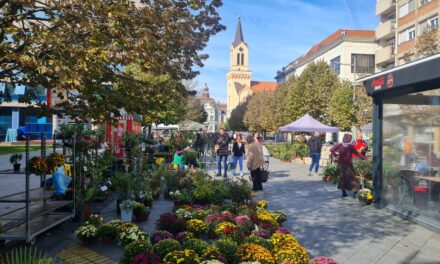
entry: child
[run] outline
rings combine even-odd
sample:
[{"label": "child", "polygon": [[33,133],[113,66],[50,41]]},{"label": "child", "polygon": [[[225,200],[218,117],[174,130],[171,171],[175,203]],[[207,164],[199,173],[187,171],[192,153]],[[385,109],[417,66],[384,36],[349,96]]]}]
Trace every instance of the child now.
[{"label": "child", "polygon": [[173,162],[173,168],[180,170],[181,172],[185,172],[185,167],[184,158],[184,154],[183,156],[184,151],[179,147],[177,147],[176,152],[174,155]]}]

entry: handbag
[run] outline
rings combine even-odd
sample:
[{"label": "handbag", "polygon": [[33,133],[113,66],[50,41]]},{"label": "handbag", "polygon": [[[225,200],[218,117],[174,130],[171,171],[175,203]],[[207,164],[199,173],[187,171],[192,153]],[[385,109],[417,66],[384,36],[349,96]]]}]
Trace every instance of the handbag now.
[{"label": "handbag", "polygon": [[269,175],[269,171],[265,169],[261,169],[261,180],[264,184],[265,183],[268,181]]}]

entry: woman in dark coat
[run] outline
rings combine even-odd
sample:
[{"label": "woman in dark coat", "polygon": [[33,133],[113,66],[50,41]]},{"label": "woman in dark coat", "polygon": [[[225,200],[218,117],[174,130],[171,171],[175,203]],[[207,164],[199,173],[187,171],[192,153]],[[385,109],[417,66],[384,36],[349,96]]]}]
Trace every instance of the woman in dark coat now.
[{"label": "woman in dark coat", "polygon": [[342,197],[346,197],[347,195],[346,191],[354,191],[354,195],[357,190],[357,184],[355,176],[355,173],[352,161],[352,154],[356,155],[362,159],[365,159],[365,157],[357,151],[355,147],[351,143],[352,139],[352,135],[346,133],[343,138],[342,143],[337,145],[330,149],[331,154],[338,158],[337,162],[340,174],[338,186],[338,189],[341,189],[342,193]]}]

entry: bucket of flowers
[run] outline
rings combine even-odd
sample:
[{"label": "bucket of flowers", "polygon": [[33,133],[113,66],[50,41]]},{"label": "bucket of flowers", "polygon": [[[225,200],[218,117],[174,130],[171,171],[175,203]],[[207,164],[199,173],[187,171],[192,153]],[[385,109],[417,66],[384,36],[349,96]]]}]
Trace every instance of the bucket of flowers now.
[{"label": "bucket of flowers", "polygon": [[99,226],[97,230],[97,237],[100,238],[103,245],[111,245],[118,235],[118,231],[117,227],[111,224],[104,224],[100,226]]},{"label": "bucket of flowers", "polygon": [[204,221],[197,219],[192,219],[188,221],[186,225],[187,229],[187,230],[191,232],[197,236],[206,232],[207,230],[207,226]]},{"label": "bucket of flowers", "polygon": [[137,201],[133,209],[133,213],[137,222],[139,222],[147,220],[149,216],[150,212],[149,208],[147,207],[143,204]]},{"label": "bucket of flowers", "polygon": [[367,204],[365,205],[370,205],[373,199],[373,196],[371,190],[366,188],[362,188],[364,189],[359,190],[358,194],[358,198],[360,202]]}]

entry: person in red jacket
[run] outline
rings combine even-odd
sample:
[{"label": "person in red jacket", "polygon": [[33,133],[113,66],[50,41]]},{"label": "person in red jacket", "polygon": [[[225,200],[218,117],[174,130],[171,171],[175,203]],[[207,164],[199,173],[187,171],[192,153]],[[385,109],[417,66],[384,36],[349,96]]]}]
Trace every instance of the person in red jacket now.
[{"label": "person in red jacket", "polygon": [[[365,157],[366,155],[367,149],[367,145],[363,138],[362,132],[358,132],[357,138],[354,144],[355,149]],[[358,159],[359,157],[358,155],[354,154],[352,154],[352,157]]]}]

